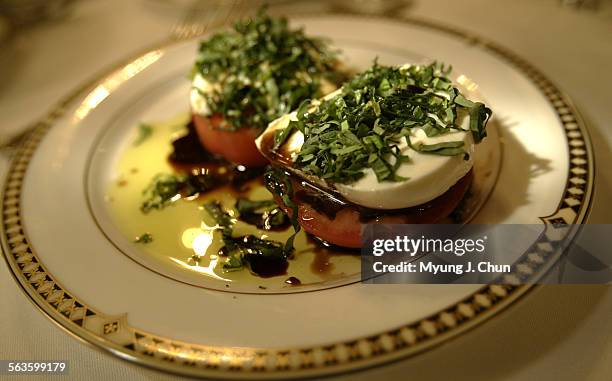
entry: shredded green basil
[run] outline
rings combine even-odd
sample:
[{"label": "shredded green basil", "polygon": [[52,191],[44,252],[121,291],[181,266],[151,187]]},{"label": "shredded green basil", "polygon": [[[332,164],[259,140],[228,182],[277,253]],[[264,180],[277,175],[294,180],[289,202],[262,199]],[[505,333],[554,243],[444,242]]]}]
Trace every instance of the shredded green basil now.
[{"label": "shredded green basil", "polygon": [[176,175],[172,174],[159,174],[155,176],[147,187],[143,191],[144,200],[141,205],[140,210],[146,214],[153,210],[159,210],[163,209],[177,199],[184,197],[190,197],[216,188],[221,184],[223,184],[225,179],[219,177],[213,174],[206,173],[202,174],[194,174],[193,173]]},{"label": "shredded green basil", "polygon": [[287,128],[277,133],[275,142],[277,148],[297,129],[304,134],[305,139],[294,165],[304,172],[331,182],[350,183],[363,177],[367,168],[371,168],[379,181],[402,181],[407,179],[398,175],[397,170],[401,164],[411,160],[399,149],[403,138],[415,150],[425,153],[450,156],[466,154],[462,142],[458,141],[427,145],[411,145],[410,139],[413,129],[420,128],[430,137],[461,129],[458,111],[465,110],[470,119],[469,128],[476,144],[486,136],[486,125],[492,111],[482,103],[469,101],[453,85],[448,76],[452,69],[436,62],[429,65],[401,67],[382,66],[375,61],[373,66],[346,83],[338,95],[322,102],[314,111],[307,100],[299,107],[296,120],[290,122]]},{"label": "shredded green basil", "polygon": [[234,251],[236,248],[232,237],[233,231],[233,224],[232,217],[222,208],[221,204],[217,201],[212,201],[205,204],[204,207],[205,211],[212,217],[220,228],[222,232],[222,236],[224,243],[229,250],[230,251]]},{"label": "shredded green basil", "polygon": [[223,115],[226,123],[220,127],[230,130],[246,127],[263,128],[273,120],[297,107],[304,99],[320,97],[321,82],[326,79],[332,83],[339,83],[345,78],[337,70],[337,52],[330,49],[323,39],[307,37],[301,29],[290,29],[285,18],[272,18],[265,13],[265,9],[261,9],[254,18],[236,23],[232,30],[215,34],[207,40],[201,42],[193,73],[200,73],[207,81],[216,85],[211,93],[202,93],[212,113]]},{"label": "shredded green basil", "polygon": [[264,175],[264,184],[269,191],[274,195],[278,196],[287,207],[291,209],[291,223],[294,229],[294,233],[289,237],[285,244],[285,253],[291,253],[294,249],[294,239],[301,229],[301,227],[298,221],[298,206],[293,200],[293,188],[290,177],[280,169],[271,167]]},{"label": "shredded green basil", "polygon": [[185,174],[159,174],[155,176],[147,187],[143,191],[144,200],[141,205],[140,210],[146,214],[153,210],[160,210],[171,204],[172,202],[185,197],[191,197],[217,189],[222,186],[229,185],[236,189],[241,189],[245,182],[250,180],[261,173],[259,170],[251,170],[245,171],[243,167],[237,165],[235,166],[226,166],[226,171],[222,173],[210,171],[192,172]]},{"label": "shredded green basil", "polygon": [[286,228],[290,222],[288,217],[273,199],[267,200],[254,201],[247,198],[238,198],[235,204],[236,209],[240,215],[240,219],[245,222],[256,226],[260,229],[267,230],[279,229]]},{"label": "shredded green basil", "polygon": [[154,177],[149,185],[142,192],[145,199],[142,203],[140,207],[141,212],[146,214],[153,210],[161,210],[170,204],[175,196],[180,195],[185,185],[185,176],[179,176],[168,174],[159,174]]},{"label": "shredded green basil", "polygon": [[133,143],[134,146],[137,146],[141,144],[149,138],[150,138],[153,133],[153,128],[151,125],[144,123],[140,123],[138,127],[138,135],[134,142]]},{"label": "shredded green basil", "polygon": [[134,242],[137,243],[147,244],[153,241],[153,236],[149,233],[145,233],[135,238]]},{"label": "shredded green basil", "polygon": [[220,203],[215,200],[204,205],[205,211],[214,219],[221,229],[224,246],[221,251],[228,257],[223,266],[224,271],[232,271],[241,269],[245,266],[249,267],[251,271],[259,275],[262,270],[257,268],[257,264],[261,265],[262,259],[268,266],[272,266],[280,264],[281,269],[286,267],[286,263],[289,256],[292,255],[293,251],[286,251],[286,245],[277,241],[259,238],[253,235],[249,235],[238,237],[233,237],[233,227],[234,221],[227,211],[224,210]]}]

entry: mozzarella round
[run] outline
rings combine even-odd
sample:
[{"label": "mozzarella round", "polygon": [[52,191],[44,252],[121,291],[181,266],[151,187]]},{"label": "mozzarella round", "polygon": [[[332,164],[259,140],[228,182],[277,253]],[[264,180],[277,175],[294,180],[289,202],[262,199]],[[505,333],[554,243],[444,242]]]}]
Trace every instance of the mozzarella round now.
[{"label": "mozzarella round", "polygon": [[[422,129],[414,129],[411,139],[412,144],[434,144],[453,141],[463,141],[465,150],[468,155],[445,156],[423,153],[413,150],[404,143],[400,146],[403,155],[409,156],[410,161],[401,165],[397,170],[398,175],[408,179],[396,182],[388,181],[378,182],[374,171],[368,167],[365,172],[365,176],[355,182],[348,184],[334,184],[338,192],[346,199],[356,204],[375,209],[400,209],[419,205],[430,201],[443,194],[469,172],[473,165],[473,154],[475,146],[471,132],[454,130],[448,133],[433,137],[427,137]],[[466,125],[469,118],[463,117],[463,121]]]},{"label": "mozzarella round", "polygon": [[[413,145],[426,144],[434,144],[453,141],[463,141],[465,150],[468,155],[445,156],[423,153],[414,150],[408,146],[405,140],[399,144],[402,154],[409,156],[410,161],[401,164],[397,170],[397,174],[408,179],[401,181],[387,181],[379,182],[373,170],[369,168],[365,168],[365,175],[360,179],[352,183],[346,184],[335,183],[331,184],[325,184],[328,188],[333,188],[347,200],[355,204],[370,208],[387,210],[408,208],[428,202],[443,194],[469,172],[473,165],[473,155],[475,148],[475,144],[469,128],[469,116],[461,111],[458,116],[458,124],[461,130],[452,130],[448,133],[428,138],[421,128],[413,128],[410,139]],[[297,131],[290,136],[279,150],[280,154],[291,162],[295,161],[305,139],[301,132]],[[296,120],[296,113],[294,112],[272,122],[256,142],[261,151],[265,147],[261,144],[268,134],[274,134],[276,130],[285,128],[291,120]],[[292,171],[301,174],[310,181],[316,181],[320,186],[324,181],[304,174],[294,167]],[[269,159],[273,157],[262,151]],[[326,97],[335,95],[331,94]]]},{"label": "mozzarella round", "polygon": [[208,104],[203,94],[211,93],[215,88],[213,84],[208,81],[198,72],[194,76],[192,82],[192,87],[190,91],[190,101],[191,109],[194,114],[205,116],[210,115],[211,112]]}]

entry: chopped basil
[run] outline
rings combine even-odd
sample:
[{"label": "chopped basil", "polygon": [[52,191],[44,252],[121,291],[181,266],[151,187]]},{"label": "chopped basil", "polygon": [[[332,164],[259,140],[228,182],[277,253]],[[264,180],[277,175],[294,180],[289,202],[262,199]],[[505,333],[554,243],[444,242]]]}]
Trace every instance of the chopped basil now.
[{"label": "chopped basil", "polygon": [[137,146],[141,144],[151,136],[153,132],[153,128],[150,124],[140,123],[138,127],[138,136],[132,145]]},{"label": "chopped basil", "polygon": [[226,261],[223,265],[223,269],[226,271],[230,271],[242,269],[244,266],[242,260],[239,256],[235,255],[231,255],[230,257],[229,255]]},{"label": "chopped basil", "polygon": [[135,238],[134,242],[137,243],[147,244],[153,241],[153,236],[149,233],[145,233]]},{"label": "chopped basil", "polygon": [[245,183],[260,175],[264,169],[245,169],[245,167],[240,165],[227,165],[224,172],[216,171],[193,171],[189,173],[176,175],[172,174],[159,174],[153,178],[151,182],[143,192],[145,199],[141,205],[140,209],[145,214],[155,209],[160,210],[171,204],[172,202],[184,197],[194,197],[226,185],[230,185],[236,190],[241,191]]},{"label": "chopped basil", "polygon": [[167,174],[159,174],[153,178],[153,179],[143,192],[145,199],[141,205],[140,209],[144,214],[148,213],[152,210],[159,210],[164,208],[171,203],[172,199],[176,196],[179,195],[184,185],[184,177]]},{"label": "chopped basil", "polygon": [[443,156],[454,156],[462,154],[467,154],[464,149],[464,141],[455,141],[445,142],[434,144],[429,145],[425,144],[418,144],[416,145],[411,143],[409,136],[405,136],[407,142],[410,147],[415,150],[422,153],[426,153],[435,154]]},{"label": "chopped basil", "polygon": [[233,251],[235,248],[233,241],[232,235],[233,231],[233,224],[232,217],[222,208],[221,204],[217,201],[212,201],[204,205],[204,208],[208,214],[212,217],[221,229],[222,233],[223,240],[225,244],[229,251]]},{"label": "chopped basil", "polygon": [[233,226],[234,222],[231,216],[224,210],[219,202],[214,201],[203,205],[206,212],[214,219],[221,229],[224,246],[221,251],[227,259],[223,266],[224,270],[229,271],[237,270],[247,266],[254,273],[258,275],[272,275],[272,273],[283,272],[288,265],[287,260],[294,250],[286,251],[285,244],[276,241],[258,238],[253,235],[249,235],[238,237],[233,237]]},{"label": "chopped basil", "polygon": [[236,23],[232,30],[215,34],[200,44],[198,57],[193,70],[194,74],[198,73],[211,83],[216,84],[211,93],[202,93],[213,114],[221,114],[227,123],[223,127],[230,130],[246,127],[263,128],[271,121],[294,109],[305,99],[321,96],[320,90],[322,81],[326,80],[332,83],[338,83],[343,80],[342,75],[336,70],[337,62],[337,53],[331,50],[323,40],[307,37],[301,29],[290,29],[286,18],[271,18],[262,8],[254,18]]},{"label": "chopped basil", "polygon": [[293,188],[290,177],[286,173],[279,169],[271,167],[264,175],[264,184],[271,193],[280,197],[284,204],[291,209],[291,223],[294,229],[294,233],[288,238],[285,244],[284,251],[287,253],[291,253],[294,249],[294,240],[301,228],[298,222],[298,205],[292,200],[293,196]]},{"label": "chopped basil", "polygon": [[290,222],[288,217],[277,204],[274,200],[269,200],[253,201],[246,198],[238,198],[236,202],[235,207],[240,215],[240,219],[245,222],[254,225],[263,230],[268,230],[286,228]]},{"label": "chopped basil", "polygon": [[[435,62],[429,65],[401,67],[382,66],[375,62],[371,68],[359,74],[344,85],[340,94],[323,102],[315,109],[309,109],[312,103],[305,101],[298,110],[297,120],[291,121],[286,129],[276,133],[276,147],[280,146],[294,130],[300,130],[304,135],[305,139],[294,165],[304,172],[332,182],[351,183],[363,177],[367,168],[373,170],[379,182],[407,180],[396,173],[402,163],[409,161],[409,157],[402,155],[400,147],[405,137],[408,144],[414,129],[421,128],[429,138],[462,129],[458,115],[458,110],[464,110],[469,117],[469,128],[476,144],[486,136],[485,128],[492,111],[481,103],[468,100],[453,85],[448,76],[451,69]],[[466,155],[462,142],[446,142],[432,145],[421,144],[413,148],[420,152],[447,156]]]},{"label": "chopped basil", "polygon": [[276,201],[272,200],[265,200],[255,201],[245,198],[238,198],[236,202],[235,206],[239,213],[249,213],[259,211],[265,211],[272,207],[277,207]]},{"label": "chopped basil", "polygon": [[176,200],[183,197],[189,197],[214,189],[223,184],[224,179],[212,174],[206,173],[190,174],[185,175],[163,174],[157,174],[143,192],[145,199],[141,205],[140,210],[146,214],[153,210],[161,210]]}]

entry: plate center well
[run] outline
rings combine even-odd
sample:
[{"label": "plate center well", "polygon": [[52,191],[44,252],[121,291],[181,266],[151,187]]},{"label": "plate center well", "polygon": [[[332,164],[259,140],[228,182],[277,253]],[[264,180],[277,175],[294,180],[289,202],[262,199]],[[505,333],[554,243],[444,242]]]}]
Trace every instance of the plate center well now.
[{"label": "plate center well", "polygon": [[[360,280],[360,255],[331,251],[320,247],[301,232],[295,239],[296,253],[284,274],[265,278],[253,275],[246,269],[235,271],[223,271],[224,259],[219,256],[219,250],[223,245],[221,234],[202,206],[209,201],[217,201],[231,213],[238,197],[247,197],[253,200],[271,199],[271,195],[257,179],[248,184],[248,191],[239,195],[226,188],[221,188],[195,200],[181,199],[162,209],[143,213],[140,208],[145,200],[143,193],[156,177],[176,174],[168,161],[172,148],[172,141],[187,132],[185,126],[189,118],[188,96],[191,84],[186,75],[190,69],[190,62],[184,61],[170,75],[139,85],[137,80],[127,84],[141,87],[117,109],[102,128],[89,160],[86,179],[86,193],[90,210],[98,226],[117,252],[161,276],[195,286],[222,291],[246,293],[288,293],[320,290],[351,284]],[[481,154],[475,160],[476,176],[474,182],[475,195],[468,204],[469,219],[478,211],[493,188],[499,165],[498,141],[495,127],[489,137],[479,150]],[[405,51],[387,50],[380,46],[361,46],[354,42],[338,42],[348,63],[362,69],[370,64],[372,57],[378,56],[381,63],[394,64],[424,61],[423,57]],[[234,231],[236,235],[251,235],[283,242],[293,233],[291,228],[281,231],[262,231],[250,225],[237,223]],[[101,110],[93,110],[91,117]]]},{"label": "plate center well", "polygon": [[[271,200],[272,196],[264,187],[260,178],[247,182],[244,192],[238,193],[228,188],[220,188],[195,199],[180,199],[161,208],[143,212],[141,207],[148,197],[142,192],[151,185],[156,177],[178,175],[168,160],[173,140],[185,134],[189,113],[185,110],[183,96],[187,93],[189,82],[183,77],[177,77],[157,86],[119,112],[112,123],[104,129],[91,156],[87,177],[87,192],[90,209],[100,229],[117,250],[135,262],[164,277],[195,286],[222,291],[246,293],[286,293],[311,291],[340,286],[360,281],[360,262],[358,253],[337,252],[324,248],[312,241],[302,232],[295,239],[295,254],[286,271],[279,275],[268,277],[255,276],[246,268],[230,272],[222,267],[226,259],[218,254],[223,246],[222,233],[203,205],[216,200],[232,216],[236,215],[235,204],[238,197],[245,197],[254,200]],[[279,231],[266,231],[239,221],[234,226],[234,236],[249,235],[284,242],[294,232],[290,226]]]}]

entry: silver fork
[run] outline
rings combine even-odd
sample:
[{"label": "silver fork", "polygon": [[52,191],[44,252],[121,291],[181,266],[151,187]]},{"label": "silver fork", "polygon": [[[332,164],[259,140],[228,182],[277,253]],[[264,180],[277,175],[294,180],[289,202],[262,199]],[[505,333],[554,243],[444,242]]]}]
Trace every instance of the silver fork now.
[{"label": "silver fork", "polygon": [[[258,3],[258,1],[240,0],[214,0],[211,2],[206,2],[195,0],[186,10],[183,18],[171,28],[171,38],[175,40],[183,40],[202,35],[211,28],[225,25],[237,18],[242,17],[246,11],[248,11],[254,3]],[[209,3],[213,3],[212,7]]]}]

